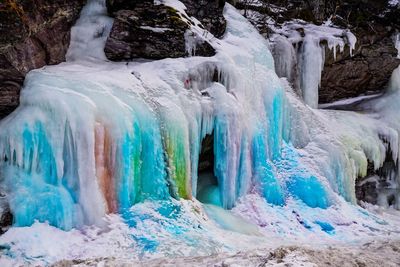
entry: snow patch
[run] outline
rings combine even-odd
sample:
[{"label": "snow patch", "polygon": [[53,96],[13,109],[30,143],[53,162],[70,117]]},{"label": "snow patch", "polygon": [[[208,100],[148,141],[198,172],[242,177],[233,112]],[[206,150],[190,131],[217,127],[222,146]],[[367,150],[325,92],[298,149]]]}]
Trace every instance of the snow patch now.
[{"label": "snow patch", "polygon": [[174,29],[168,28],[155,27],[145,26],[140,26],[141,29],[147,30],[158,33],[163,33],[168,31],[172,31]]}]

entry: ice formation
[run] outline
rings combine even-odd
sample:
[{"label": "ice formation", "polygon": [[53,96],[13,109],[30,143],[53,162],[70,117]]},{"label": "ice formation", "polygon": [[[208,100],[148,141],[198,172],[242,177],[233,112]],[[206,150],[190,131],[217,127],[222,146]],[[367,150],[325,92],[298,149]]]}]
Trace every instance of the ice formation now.
[{"label": "ice formation", "polygon": [[[232,24],[239,20],[244,26],[240,32],[233,25],[228,28],[228,36],[221,47],[219,56],[211,59],[190,58],[177,61],[167,60],[128,67],[124,64],[102,64],[101,68],[88,63],[69,63],[34,71],[28,75],[18,111],[2,122],[1,145],[1,155],[6,189],[10,195],[10,206],[15,216],[15,224],[19,226],[30,225],[37,219],[65,229],[81,225],[98,223],[106,213],[120,212],[145,199],[190,198],[196,195],[198,158],[201,141],[207,134],[214,134],[215,173],[218,180],[218,190],[214,191],[224,208],[232,208],[236,200],[255,186],[270,202],[278,204],[284,204],[284,191],[274,175],[270,160],[278,158],[283,137],[284,123],[284,94],[282,85],[273,70],[273,60],[267,49],[267,44],[241,17],[230,11],[235,19]],[[236,36],[244,35],[257,40],[249,49],[237,54],[233,48],[243,41]],[[85,10],[77,25],[93,14]],[[253,80],[252,71],[261,71],[264,75]],[[73,48],[68,55],[80,54],[81,50]],[[212,77],[215,72],[219,73],[215,82]],[[90,45],[100,42],[88,39]],[[256,57],[252,56],[257,53],[265,55]],[[93,56],[101,59],[100,53]],[[273,137],[267,139],[266,132]],[[98,12],[97,6],[92,12]]]},{"label": "ice formation", "polygon": [[382,206],[386,207],[393,206],[398,209],[400,208],[400,170],[399,157],[400,145],[398,140],[395,142],[389,140],[392,139],[398,138],[400,130],[400,119],[398,115],[398,104],[400,100],[400,66],[393,72],[386,94],[380,98],[373,99],[363,104],[365,109],[373,111],[377,119],[381,121],[381,124],[386,123],[393,131],[392,135],[385,138],[388,140],[385,148],[388,153],[391,153],[392,162],[386,164],[382,164],[381,177],[374,177],[378,181],[384,179],[385,185],[383,186],[377,184],[377,188],[379,189],[378,203]]},{"label": "ice formation", "polygon": [[271,38],[275,61],[275,66],[279,77],[285,77],[295,85],[293,86],[301,88],[303,98],[306,104],[313,108],[318,108],[318,90],[320,85],[322,72],[324,66],[326,49],[332,50],[335,61],[338,51],[343,54],[346,44],[349,48],[350,57],[352,56],[357,40],[355,36],[349,30],[336,28],[329,24],[329,22],[319,26],[299,20],[295,20],[284,23],[280,28],[270,25],[275,33]]},{"label": "ice formation", "polygon": [[[32,71],[28,74],[21,95],[21,104],[15,112],[0,122],[0,179],[14,217],[14,226],[26,226],[33,231],[45,223],[66,230],[113,225],[110,231],[123,240],[131,239],[145,251],[154,251],[163,246],[168,250],[167,239],[177,238],[187,246],[202,247],[208,253],[212,252],[213,237],[201,228],[210,229],[205,218],[209,217],[223,229],[258,236],[265,225],[276,225],[264,231],[296,235],[294,228],[306,236],[348,234],[343,225],[352,225],[352,231],[361,231],[386,224],[356,206],[355,183],[357,178],[366,176],[368,162],[372,162],[375,170],[382,168],[389,153],[397,165],[398,160],[400,120],[395,115],[400,83],[399,70],[393,75],[389,103],[382,99],[370,104],[368,114],[310,109],[317,104],[315,89],[319,82],[318,74],[323,64],[323,50],[318,39],[306,34],[303,46],[303,65],[314,69],[303,71],[302,80],[306,105],[298,97],[285,79],[279,79],[275,72],[275,64],[266,40],[228,3],[223,11],[228,23],[225,37],[221,40],[209,39],[218,53],[213,57],[193,57],[145,62],[113,63],[105,61],[102,47],[112,21],[105,17],[104,1],[93,0],[88,2],[73,30],[68,62]],[[213,166],[210,174],[198,173],[202,141],[211,136],[212,140]],[[279,38],[286,55],[279,62],[277,72],[289,75],[294,55],[291,44]],[[180,1],[160,1],[184,13],[185,9]],[[333,48],[345,46],[342,38],[327,44]],[[96,241],[112,235],[99,231]],[[0,240],[7,243],[14,239],[10,233]],[[210,204],[203,208],[194,198]],[[245,217],[250,224],[244,223],[238,216]],[[67,232],[76,238],[77,230]],[[194,25],[192,31],[204,31]],[[361,220],[363,224],[353,224],[354,220]],[[355,41],[348,36],[352,48]],[[397,171],[392,179],[399,180]]]},{"label": "ice formation", "polygon": [[104,51],[104,45],[109,34],[113,23],[113,19],[109,17],[108,18],[106,4],[104,0],[90,0],[83,8],[79,19],[71,30],[71,40],[68,52],[67,51],[66,57],[67,61],[85,60],[89,60],[94,58],[98,59],[107,60]]}]

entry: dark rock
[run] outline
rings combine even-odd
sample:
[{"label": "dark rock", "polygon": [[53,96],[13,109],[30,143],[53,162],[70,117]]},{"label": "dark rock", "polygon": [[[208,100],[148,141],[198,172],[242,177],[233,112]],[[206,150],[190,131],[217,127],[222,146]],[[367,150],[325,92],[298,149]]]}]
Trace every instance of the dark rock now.
[{"label": "dark rock", "polygon": [[214,147],[214,135],[213,133],[210,135],[206,135],[202,141],[201,148],[201,152],[199,156],[198,172],[213,172],[214,164],[214,155],[213,151]]},{"label": "dark rock", "polygon": [[364,27],[369,24],[370,25],[376,22],[381,23],[386,23],[388,22],[398,24],[399,19],[396,14],[399,10],[395,7],[390,7],[387,0],[335,0],[331,1],[321,0],[259,0],[263,5],[251,5],[252,1],[245,1],[237,1],[236,6],[241,9],[248,10],[255,10],[263,14],[267,14],[279,23],[296,18],[317,24],[320,24],[330,18],[337,25],[345,27]]},{"label": "dark rock", "polygon": [[4,55],[0,54],[0,118],[10,113],[18,106],[19,100],[19,93],[24,79],[24,75],[23,75],[13,66],[10,63],[5,57]]},{"label": "dark rock", "polygon": [[[113,1],[114,5],[118,3],[117,7],[132,8],[128,10],[124,9],[114,12],[115,20],[110,34],[105,47],[105,52],[108,59],[115,61],[128,60],[134,58],[142,58],[155,59],[183,57],[188,55],[186,47],[185,34],[189,34],[186,38],[196,38],[196,36],[190,36],[189,29],[194,22],[187,17],[185,17],[173,8],[162,5],[154,5],[153,1],[138,3],[134,2],[126,5],[122,5],[122,1]],[[195,54],[201,56],[213,56],[215,52],[211,45],[206,42],[201,42],[197,44]],[[110,10],[115,10],[115,5]]]},{"label": "dark rock", "polygon": [[212,34],[218,38],[224,35],[226,27],[226,21],[223,16],[223,9],[225,4],[225,0],[181,0],[182,4],[183,2],[187,8],[186,12],[190,16],[197,18],[201,22],[205,29],[212,33]]},{"label": "dark rock", "polygon": [[384,91],[387,84],[394,69],[399,66],[400,60],[396,58],[397,51],[394,47],[393,42],[388,36],[379,42],[362,47],[358,53],[352,58],[349,57],[331,64],[326,64],[322,75],[321,86],[319,93],[319,99],[320,103],[328,103],[340,99],[349,98],[361,95],[367,95]]},{"label": "dark rock", "polygon": [[0,235],[7,231],[10,226],[12,225],[13,221],[13,216],[10,209],[6,196],[2,193],[4,192],[0,192]]},{"label": "dark rock", "polygon": [[[169,57],[175,58],[185,56],[185,46],[184,35],[189,26],[180,17],[174,9],[161,5],[155,6],[143,5],[132,10],[120,10],[115,13],[115,20],[109,37],[106,43],[105,52],[108,59],[118,61],[141,57],[145,58],[158,59]],[[154,30],[159,28],[159,31]]]},{"label": "dark rock", "polygon": [[[182,3],[185,4],[187,14],[194,17],[200,21],[206,30],[207,30],[217,37],[221,37],[224,33],[226,28],[226,22],[223,16],[223,9],[225,4],[225,0],[181,0]],[[133,10],[137,7],[143,5],[149,6],[155,1],[151,0],[107,0],[107,7],[110,14],[113,14],[120,10]]]},{"label": "dark rock", "polygon": [[12,224],[13,220],[13,216],[10,210],[8,210],[1,214],[0,219],[0,235],[4,234],[9,228]]},{"label": "dark rock", "polygon": [[19,103],[19,98],[20,90],[21,88],[20,83],[13,82],[11,81],[7,81],[0,85],[1,90],[0,91],[0,116],[2,115],[4,116],[11,113],[18,105]]},{"label": "dark rock", "polygon": [[387,32],[383,31],[380,33],[386,33],[382,36],[369,32],[370,33],[363,32],[359,29],[355,34],[359,35],[357,47],[354,57],[351,58],[348,51],[343,54],[339,54],[336,61],[333,60],[332,52],[328,52],[323,73],[322,74],[321,87],[319,93],[319,103],[327,103],[342,99],[382,92],[384,91],[394,69],[399,66],[400,61],[397,57],[398,52],[394,45],[392,37],[393,32]]},{"label": "dark rock", "polygon": [[137,5],[144,4],[149,5],[153,3],[155,1],[153,0],[106,0],[107,9],[109,14],[111,14],[111,15],[120,10],[133,10],[135,9]]},{"label": "dark rock", "polygon": [[367,174],[365,177],[358,177],[356,181],[355,191],[357,200],[367,202],[376,205],[378,200],[379,177],[374,169],[374,166],[372,162],[368,161]]},{"label": "dark rock", "polygon": [[399,203],[396,199],[400,189],[393,187],[397,178],[398,174],[398,163],[394,161],[391,155],[391,151],[390,148],[386,155],[386,159],[382,167],[377,170],[375,170],[372,162],[368,161],[367,175],[364,177],[359,177],[356,181],[356,185],[355,189],[357,200],[373,204],[375,205],[392,206],[397,209],[400,209]]},{"label": "dark rock", "polygon": [[23,82],[26,73],[33,69],[41,67],[48,64],[57,64],[65,60],[65,55],[68,48],[70,35],[70,29],[77,18],[81,9],[86,1],[82,0],[70,0],[72,1],[60,0],[49,1],[41,0],[6,0],[0,4],[0,118],[4,117],[17,107],[19,99],[19,92]]}]

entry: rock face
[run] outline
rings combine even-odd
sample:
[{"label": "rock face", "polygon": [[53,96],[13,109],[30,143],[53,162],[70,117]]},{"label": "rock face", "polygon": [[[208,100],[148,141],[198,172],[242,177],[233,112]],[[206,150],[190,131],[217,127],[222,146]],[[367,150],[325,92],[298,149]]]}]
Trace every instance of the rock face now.
[{"label": "rock face", "polygon": [[208,31],[218,38],[224,34],[226,27],[226,22],[223,16],[223,9],[225,4],[225,0],[181,0],[182,4],[183,2],[187,8],[186,12],[190,16],[197,18]]},{"label": "rock face", "polygon": [[[197,18],[208,31],[218,38],[224,34],[226,26],[226,22],[223,16],[223,9],[225,4],[225,0],[180,0],[186,7],[186,11],[188,15]],[[107,5],[109,13],[112,14],[120,10],[131,10],[135,9],[139,5],[145,3],[149,6],[155,1],[151,0],[133,0],[129,1],[123,0],[107,0]]]},{"label": "rock face", "polygon": [[[110,14],[115,17],[114,23],[109,37],[106,43],[105,51],[107,58],[114,61],[129,60],[135,58],[157,59],[183,57],[189,55],[188,46],[188,38],[192,38],[190,31],[190,26],[195,24],[196,22],[185,16],[173,8],[163,5],[156,5],[151,1],[133,1],[116,0],[107,2],[108,9]],[[197,14],[195,11],[202,15],[207,24],[212,30],[215,25],[219,30],[220,35],[225,29],[225,23],[222,31],[218,26],[211,23],[214,22],[208,16],[217,12],[222,16],[222,8],[205,13],[206,7],[212,8],[211,1],[203,1],[207,5],[194,4],[191,6],[190,11]],[[200,41],[196,43],[195,55],[204,56],[211,56],[216,53],[209,43]],[[198,5],[199,9],[194,8]]]},{"label": "rock face", "polygon": [[7,201],[5,195],[0,192],[0,235],[7,231],[13,221],[13,217],[11,212]]},{"label": "rock face", "polygon": [[70,35],[70,29],[79,15],[80,10],[86,1],[82,0],[55,0],[51,1],[39,0],[6,0],[0,4],[0,118],[10,113],[17,107],[19,99],[19,92],[26,74],[30,70],[50,64],[57,64],[65,60],[65,55],[68,48]]},{"label": "rock face", "polygon": [[374,40],[371,44],[360,43],[358,47],[357,52],[353,58],[347,57],[341,60],[331,62],[327,61],[322,75],[321,86],[319,93],[320,103],[328,103],[340,99],[349,98],[364,94],[370,94],[382,92],[387,84],[393,70],[399,66],[400,60],[396,58],[397,52],[393,44],[393,40],[390,36],[386,36],[381,39]]},{"label": "rock face", "polygon": [[137,5],[144,4],[148,5],[153,3],[155,1],[151,0],[106,0],[107,9],[110,15],[120,10],[131,10],[135,8],[136,8]]},{"label": "rock face", "polygon": [[349,26],[358,39],[356,50],[352,58],[347,55],[334,61],[327,59],[322,77],[320,93],[320,103],[327,103],[340,99],[352,97],[364,94],[368,94],[382,92],[387,84],[394,69],[398,67],[400,63],[400,59],[397,58],[398,51],[395,47],[393,37],[400,28],[400,7],[391,7],[387,1],[380,0],[378,1],[346,1],[337,8],[333,20],[336,24],[344,26]]},{"label": "rock face", "polygon": [[354,97],[364,94],[369,94],[383,91],[394,69],[399,65],[400,61],[397,57],[397,52],[393,39],[394,34],[400,29],[400,6],[391,6],[387,0],[346,0],[327,1],[323,0],[298,1],[294,0],[268,0],[262,5],[252,6],[245,3],[252,1],[241,1],[236,5],[245,11],[250,20],[257,23],[258,29],[268,37],[273,31],[267,23],[259,23],[260,16],[251,12],[272,18],[278,26],[281,23],[295,19],[301,19],[318,25],[329,19],[336,25],[346,28],[350,28],[357,38],[356,49],[351,57],[348,49],[342,54],[338,54],[335,61],[331,50],[326,49],[326,59],[319,92],[319,103],[326,103],[332,102],[340,99]]}]

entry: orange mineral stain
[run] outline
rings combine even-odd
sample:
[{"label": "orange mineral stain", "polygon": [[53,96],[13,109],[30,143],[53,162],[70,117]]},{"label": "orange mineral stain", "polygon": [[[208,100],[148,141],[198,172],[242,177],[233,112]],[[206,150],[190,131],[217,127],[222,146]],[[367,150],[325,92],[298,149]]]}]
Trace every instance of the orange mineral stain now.
[{"label": "orange mineral stain", "polygon": [[108,132],[104,125],[97,122],[95,132],[95,155],[96,171],[96,175],[99,181],[99,184],[106,202],[107,208],[107,213],[115,213],[117,210],[117,203],[115,193],[115,189],[113,173],[112,160],[112,141]]}]

